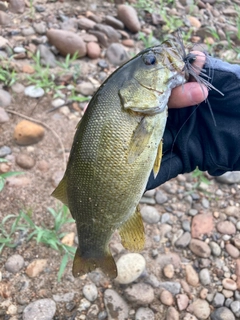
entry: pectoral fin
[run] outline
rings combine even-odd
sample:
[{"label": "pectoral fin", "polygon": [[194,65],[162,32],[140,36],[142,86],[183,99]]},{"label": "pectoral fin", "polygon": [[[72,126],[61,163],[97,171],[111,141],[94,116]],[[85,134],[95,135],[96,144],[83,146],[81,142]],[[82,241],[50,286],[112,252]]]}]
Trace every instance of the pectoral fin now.
[{"label": "pectoral fin", "polygon": [[154,164],[153,171],[154,177],[155,179],[160,169],[161,162],[162,156],[162,150],[163,146],[162,139],[158,147],[156,158]]},{"label": "pectoral fin", "polygon": [[128,163],[131,164],[137,159],[146,148],[149,142],[153,129],[151,122],[147,121],[147,120],[144,116],[136,128],[133,134],[129,145],[128,156]]},{"label": "pectoral fin", "polygon": [[119,232],[123,246],[127,249],[131,251],[140,251],[144,248],[145,240],[144,228],[141,215],[139,206],[137,206],[136,210],[132,217],[125,222],[120,229]]},{"label": "pectoral fin", "polygon": [[64,176],[63,178],[60,182],[56,189],[53,191],[51,195],[62,202],[64,204],[68,206],[68,200],[66,188],[67,186],[66,179]]}]

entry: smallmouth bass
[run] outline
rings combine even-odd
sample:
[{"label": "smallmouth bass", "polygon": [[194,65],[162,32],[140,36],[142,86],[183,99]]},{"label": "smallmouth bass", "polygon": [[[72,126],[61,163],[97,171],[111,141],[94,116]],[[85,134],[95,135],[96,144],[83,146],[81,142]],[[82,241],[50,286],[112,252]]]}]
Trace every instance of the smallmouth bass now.
[{"label": "smallmouth bass", "polygon": [[87,109],[77,127],[66,171],[63,178],[52,195],[68,206],[72,215],[76,222],[79,242],[73,264],[73,275],[76,277],[92,271],[99,266],[110,278],[115,278],[117,274],[117,268],[108,246],[111,237],[114,231],[118,228],[124,248],[133,251],[141,251],[144,246],[144,229],[142,220],[138,207],[139,202],[144,192],[151,170],[157,175],[160,167],[162,152],[162,139],[167,117],[167,103],[172,89],[186,81],[183,60],[178,47],[174,42],[167,41],[159,45],[142,51],[132,59],[116,70],[100,87],[91,100]]}]

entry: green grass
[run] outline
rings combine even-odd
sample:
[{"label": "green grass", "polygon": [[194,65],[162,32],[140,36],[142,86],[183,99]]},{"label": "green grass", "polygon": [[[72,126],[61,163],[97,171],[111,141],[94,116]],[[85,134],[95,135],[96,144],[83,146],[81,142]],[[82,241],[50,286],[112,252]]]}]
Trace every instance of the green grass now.
[{"label": "green grass", "polygon": [[[9,215],[5,217],[2,221],[0,225],[0,255],[4,247],[16,248],[19,243],[15,240],[16,232],[20,231],[24,232],[27,236],[26,241],[34,240],[37,244],[41,243],[53,249],[62,253],[63,255],[60,265],[57,277],[59,282],[60,281],[69,259],[73,259],[76,249],[76,248],[66,245],[61,242],[62,239],[67,233],[63,231],[64,228],[67,224],[76,222],[71,217],[70,219],[68,208],[65,206],[63,206],[56,211],[51,208],[47,208],[52,217],[53,221],[53,227],[49,228],[44,224],[37,226],[33,220],[31,216],[31,212],[20,211],[20,213],[18,216],[14,215]],[[9,229],[6,226],[7,221],[9,225],[10,220],[13,220]]]},{"label": "green grass", "polygon": [[17,72],[12,68],[11,67],[10,60],[12,59],[6,60],[2,57],[0,57],[0,82],[2,82],[4,86],[9,87],[10,87],[17,81],[18,77]]}]

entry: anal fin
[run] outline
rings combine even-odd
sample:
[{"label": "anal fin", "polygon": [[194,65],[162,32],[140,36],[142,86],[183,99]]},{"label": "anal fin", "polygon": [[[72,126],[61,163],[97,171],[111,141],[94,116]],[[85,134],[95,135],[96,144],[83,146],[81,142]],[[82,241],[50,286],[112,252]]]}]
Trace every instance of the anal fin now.
[{"label": "anal fin", "polygon": [[162,156],[162,154],[163,144],[162,139],[158,147],[156,158],[154,163],[153,170],[154,177],[155,179],[157,175],[160,169],[161,162]]},{"label": "anal fin", "polygon": [[137,206],[135,213],[125,222],[121,228],[120,227],[119,233],[121,237],[122,243],[125,248],[131,251],[139,251],[143,250],[145,242],[145,238],[144,227],[141,215],[139,206]]},{"label": "anal fin", "polygon": [[68,202],[67,191],[66,189],[67,185],[65,175],[62,180],[61,180],[59,184],[56,188],[52,193],[51,195],[62,202],[64,204],[67,206],[68,206]]}]

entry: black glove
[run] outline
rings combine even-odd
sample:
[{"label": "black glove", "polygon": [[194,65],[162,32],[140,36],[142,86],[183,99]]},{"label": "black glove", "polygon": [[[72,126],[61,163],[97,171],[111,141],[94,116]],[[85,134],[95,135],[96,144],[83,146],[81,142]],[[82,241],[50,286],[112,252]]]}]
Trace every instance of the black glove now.
[{"label": "black glove", "polygon": [[240,170],[240,66],[230,64],[214,58],[210,57],[204,67],[212,85],[224,94],[224,97],[214,89],[210,90],[208,98],[214,118],[212,116],[208,103],[204,102],[197,106],[178,109],[169,109],[166,128],[163,139],[163,156],[160,170],[155,180],[152,173],[151,173],[146,190],[152,189],[160,185],[170,179],[175,177],[179,174],[193,171],[197,167],[202,171],[208,171],[209,175],[216,176],[220,175],[228,171],[235,171]]}]

